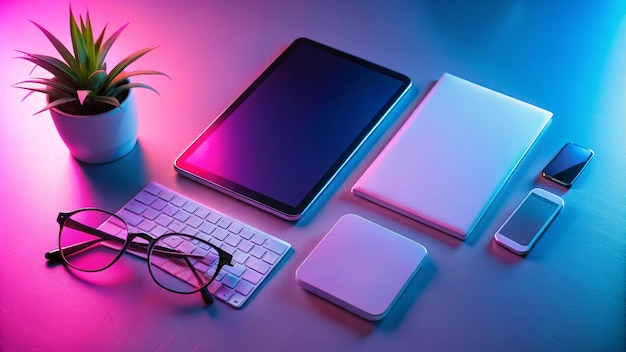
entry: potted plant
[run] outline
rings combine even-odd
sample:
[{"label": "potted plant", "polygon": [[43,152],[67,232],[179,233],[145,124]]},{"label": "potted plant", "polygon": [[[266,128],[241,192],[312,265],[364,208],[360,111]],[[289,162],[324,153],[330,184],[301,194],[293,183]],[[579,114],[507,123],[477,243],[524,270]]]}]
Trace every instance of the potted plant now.
[{"label": "potted plant", "polygon": [[50,56],[17,51],[23,54],[19,58],[29,61],[49,72],[54,77],[48,78],[33,78],[17,83],[15,87],[25,89],[29,91],[25,98],[36,92],[47,95],[47,105],[35,114],[49,110],[58,132],[72,154],[76,159],[89,163],[106,163],[123,157],[132,150],[137,140],[138,122],[133,88],[145,88],[157,91],[146,84],[131,82],[129,78],[141,75],[166,75],[162,72],[149,70],[125,71],[128,66],[155,48],[151,47],[139,50],[129,55],[109,70],[105,61],[107,54],[118,37],[128,24],[126,23],[109,37],[105,39],[106,25],[97,38],[95,37],[88,11],[84,22],[82,15],[77,23],[70,6],[70,29],[72,52],[67,48],[53,35],[43,27],[32,21],[45,35],[60,55],[61,60]]}]

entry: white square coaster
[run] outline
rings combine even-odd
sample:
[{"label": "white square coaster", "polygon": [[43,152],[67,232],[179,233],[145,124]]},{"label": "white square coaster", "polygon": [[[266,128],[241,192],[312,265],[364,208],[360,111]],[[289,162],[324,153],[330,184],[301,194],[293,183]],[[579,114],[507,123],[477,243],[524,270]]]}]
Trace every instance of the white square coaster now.
[{"label": "white square coaster", "polygon": [[427,249],[420,244],[356,215],[348,214],[342,216],[304,261],[296,271],[296,280],[303,288],[320,296],[368,320],[380,320],[386,315],[401,293],[419,269],[427,253]]}]

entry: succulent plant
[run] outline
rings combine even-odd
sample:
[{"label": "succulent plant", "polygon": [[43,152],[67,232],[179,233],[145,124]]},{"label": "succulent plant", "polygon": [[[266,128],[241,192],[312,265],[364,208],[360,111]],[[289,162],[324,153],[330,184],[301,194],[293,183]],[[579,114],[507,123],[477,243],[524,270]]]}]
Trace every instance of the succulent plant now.
[{"label": "succulent plant", "polygon": [[[161,72],[152,70],[124,71],[128,66],[149,52],[156,48],[156,46],[139,50],[129,55],[108,71],[105,59],[113,44],[129,23],[126,23],[109,37],[105,39],[106,25],[96,39],[88,11],[84,22],[82,16],[79,17],[80,27],[70,7],[70,28],[72,51],[68,50],[61,42],[45,28],[33,21],[30,21],[41,30],[61,56],[62,60],[50,56],[17,51],[24,55],[18,58],[32,62],[52,74],[52,78],[31,78],[13,85],[18,88],[30,90],[24,99],[36,92],[48,95],[48,104],[35,114],[54,108],[75,115],[92,115],[121,107],[121,103],[131,88],[145,88],[157,92],[154,88],[142,83],[130,82],[129,78],[141,75],[167,75]],[[32,86],[34,84],[42,86]]]}]

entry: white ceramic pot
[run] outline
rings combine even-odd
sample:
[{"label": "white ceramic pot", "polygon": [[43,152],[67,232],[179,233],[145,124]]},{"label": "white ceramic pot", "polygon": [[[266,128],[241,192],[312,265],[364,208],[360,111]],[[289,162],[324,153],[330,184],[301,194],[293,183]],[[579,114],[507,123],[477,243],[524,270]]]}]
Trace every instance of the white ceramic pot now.
[{"label": "white ceramic pot", "polygon": [[138,129],[138,121],[137,110],[134,95],[131,88],[127,97],[121,104],[121,108],[115,108],[107,112],[95,115],[72,115],[61,111],[55,108],[50,109],[51,116],[60,135],[73,156],[78,160],[88,163],[99,164],[114,161],[128,154],[136,144]]}]

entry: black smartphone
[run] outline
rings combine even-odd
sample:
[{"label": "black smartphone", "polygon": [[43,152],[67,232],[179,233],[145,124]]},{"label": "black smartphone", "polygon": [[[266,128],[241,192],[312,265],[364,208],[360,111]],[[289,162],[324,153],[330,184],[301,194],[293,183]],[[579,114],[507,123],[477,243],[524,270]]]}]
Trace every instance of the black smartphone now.
[{"label": "black smartphone", "polygon": [[542,175],[546,178],[566,187],[570,187],[574,182],[593,156],[594,152],[590,149],[586,148],[574,143],[567,143],[556,155],[542,171]]}]

